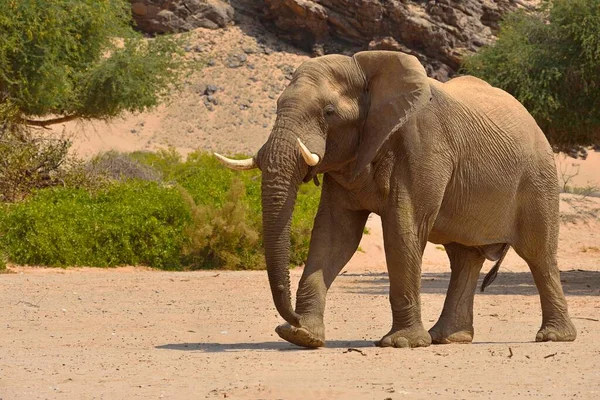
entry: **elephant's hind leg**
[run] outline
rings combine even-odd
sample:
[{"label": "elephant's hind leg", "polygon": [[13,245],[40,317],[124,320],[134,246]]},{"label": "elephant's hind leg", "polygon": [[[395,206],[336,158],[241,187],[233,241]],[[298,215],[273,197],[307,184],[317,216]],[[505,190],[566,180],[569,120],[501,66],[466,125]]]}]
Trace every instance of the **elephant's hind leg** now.
[{"label": "elephant's hind leg", "polygon": [[533,275],[536,286],[538,290],[541,302],[542,314],[542,324],[536,336],[536,342],[555,341],[574,341],[577,335],[576,329],[570,319],[566,300],[560,280],[560,273],[557,264],[555,252],[550,249],[544,252],[534,251],[530,252],[528,247],[523,248],[515,247],[515,251],[526,261]]},{"label": "elephant's hind leg", "polygon": [[571,341],[575,340],[577,332],[569,317],[567,303],[560,279],[560,272],[557,265],[558,231],[559,227],[558,214],[558,198],[545,199],[544,193],[534,193],[535,198],[526,204],[533,204],[521,213],[520,220],[522,221],[518,239],[513,246],[518,255],[526,261],[531,271],[540,296],[542,312],[542,325],[536,336],[536,341]]},{"label": "elephant's hind leg", "polygon": [[453,243],[444,246],[449,257],[451,266],[451,277],[442,313],[436,324],[429,331],[433,344],[466,343],[472,342],[474,333],[473,324],[473,302],[479,274],[485,259],[481,252],[475,248],[467,247]]}]

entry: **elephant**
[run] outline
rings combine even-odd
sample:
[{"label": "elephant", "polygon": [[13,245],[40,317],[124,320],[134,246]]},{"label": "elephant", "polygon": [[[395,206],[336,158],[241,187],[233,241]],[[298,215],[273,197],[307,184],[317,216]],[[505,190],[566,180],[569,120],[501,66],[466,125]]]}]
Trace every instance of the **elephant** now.
[{"label": "elephant", "polygon": [[[239,170],[258,168],[262,171],[261,193],[265,258],[274,305],[286,322],[275,329],[283,340],[308,348],[325,346],[324,312],[327,290],[358,248],[368,216],[373,212],[381,217],[392,315],[391,329],[376,344],[382,347],[407,348],[449,343],[467,343],[473,340],[473,302],[479,274],[485,260],[501,260],[509,246],[529,265],[541,300],[542,322],[535,341],[574,341],[577,333],[570,319],[557,264],[559,220],[559,190],[552,148],[529,112],[509,94],[473,76],[461,76],[444,83],[429,78],[417,58],[399,51],[362,51],[351,56],[331,54],[303,62],[277,101],[277,115],[269,138],[252,159],[234,160],[215,154],[224,165]],[[296,308],[292,308],[289,268],[290,224],[299,185],[314,179],[323,173],[321,198],[313,227],[308,255],[297,291]],[[428,332],[421,319],[420,283],[423,252],[427,241],[444,246],[450,261],[450,281],[440,318]]]}]

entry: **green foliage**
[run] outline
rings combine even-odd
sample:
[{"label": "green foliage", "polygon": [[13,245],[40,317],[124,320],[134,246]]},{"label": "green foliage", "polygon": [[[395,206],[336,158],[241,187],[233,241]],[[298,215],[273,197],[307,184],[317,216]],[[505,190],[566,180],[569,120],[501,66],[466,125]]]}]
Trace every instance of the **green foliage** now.
[{"label": "green foliage", "polygon": [[[157,153],[138,152],[130,155],[110,153],[99,156],[93,163],[94,169],[90,177],[99,177],[101,184],[94,183],[96,179],[90,179],[92,191],[79,184],[66,183],[64,187],[39,190],[26,200],[15,204],[0,204],[0,253],[4,252],[9,261],[19,264],[63,266],[73,265],[106,266],[129,264],[140,264],[169,269],[193,268],[260,269],[265,267],[261,236],[262,225],[259,171],[234,172],[223,167],[211,155],[200,152],[191,153],[184,162],[174,150],[164,150]],[[310,183],[300,187],[291,230],[291,265],[299,265],[306,260],[313,221],[319,201],[320,189]],[[154,173],[142,168],[143,176],[163,176],[164,182],[141,181],[138,162],[151,169]],[[77,167],[77,173],[89,174],[89,164]],[[98,169],[103,164],[107,170]]]},{"label": "green foliage", "polygon": [[0,122],[8,120],[28,124],[26,118],[50,115],[87,118],[104,118],[116,116],[122,111],[143,111],[164,99],[170,88],[178,81],[180,73],[187,65],[180,56],[182,47],[179,40],[167,36],[152,40],[145,40],[131,28],[130,2],[123,0],[0,0],[0,112]]},{"label": "green foliage", "polygon": [[477,54],[464,60],[464,70],[510,92],[528,108],[548,137],[551,143],[559,147],[575,145],[586,145],[600,141],[600,43],[600,0],[556,0],[546,3],[536,15],[519,12],[508,15],[501,24],[501,29],[496,43],[483,49]]},{"label": "green foliage", "polygon": [[190,220],[190,212],[177,189],[164,187],[154,182],[128,181],[114,183],[107,189],[92,194],[83,189],[57,188],[41,190],[28,200],[7,207],[5,215],[0,217],[1,247],[11,261],[18,264],[60,266],[82,265],[87,266],[146,265],[167,269],[181,268],[180,250],[185,239],[182,233]]},{"label": "green foliage", "polygon": [[[6,257],[3,252],[1,246],[0,249],[0,273],[1,273],[7,270]],[[0,213],[2,213],[2,206],[0,206]],[[1,216],[0,219],[1,221]]]}]

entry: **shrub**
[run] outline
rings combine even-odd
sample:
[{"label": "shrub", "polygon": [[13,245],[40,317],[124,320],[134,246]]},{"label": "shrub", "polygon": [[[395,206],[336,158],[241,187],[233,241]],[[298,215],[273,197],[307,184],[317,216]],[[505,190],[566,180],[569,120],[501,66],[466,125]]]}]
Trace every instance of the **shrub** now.
[{"label": "shrub", "polygon": [[539,13],[533,14],[518,12],[507,16],[503,22],[496,43],[483,49],[477,54],[464,60],[464,70],[510,92],[532,113],[552,144],[560,148],[576,145],[586,145],[600,142],[600,53],[600,0],[555,0],[545,2]]},{"label": "shrub", "polygon": [[71,144],[66,138],[59,138],[55,139],[45,138],[37,132],[7,123],[0,123],[0,202],[11,202],[20,200],[27,196],[32,190],[53,186],[63,183],[66,178],[66,166],[73,162],[68,156],[68,150]]},{"label": "shrub", "polygon": [[151,166],[144,164],[127,154],[121,153],[114,151],[110,151],[101,154],[95,157],[84,165],[85,174],[92,178],[119,180],[119,181],[128,180],[137,180],[158,182],[162,181],[162,174]]},{"label": "shrub", "polygon": [[231,187],[226,196],[226,200],[220,208],[216,208],[209,205],[197,205],[187,191],[183,190],[185,198],[192,210],[192,223],[186,230],[185,234],[189,239],[188,243],[184,248],[184,254],[187,258],[187,263],[193,268],[257,269],[264,269],[264,259],[262,255],[259,238],[259,231],[248,221],[248,206],[244,200],[244,185],[240,179],[234,177]]},{"label": "shrub", "polygon": [[190,211],[177,189],[164,187],[154,182],[129,181],[122,183],[113,183],[109,188],[92,194],[84,189],[56,188],[41,190],[29,199],[7,207],[4,217],[0,219],[0,227],[2,248],[13,263],[32,265],[67,266],[74,265],[87,266],[146,265],[166,269],[178,269],[182,267],[180,253],[185,239],[182,233],[190,220]]}]

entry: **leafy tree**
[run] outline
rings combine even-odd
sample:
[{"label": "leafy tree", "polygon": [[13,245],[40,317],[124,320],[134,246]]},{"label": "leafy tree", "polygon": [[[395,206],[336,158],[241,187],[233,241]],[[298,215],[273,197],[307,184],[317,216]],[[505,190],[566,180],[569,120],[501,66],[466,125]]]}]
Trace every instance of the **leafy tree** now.
[{"label": "leafy tree", "polygon": [[172,37],[161,37],[147,41],[131,28],[130,2],[122,0],[0,0],[0,121],[35,126],[44,126],[78,118],[111,118],[124,111],[139,112],[156,105],[169,93],[169,89],[176,83],[185,64],[178,41]]},{"label": "leafy tree", "polygon": [[559,148],[576,145],[587,145],[600,142],[600,0],[554,0],[543,2],[538,12],[529,15],[521,11],[508,15],[503,22],[496,42],[484,48],[477,54],[466,59],[464,63],[464,70],[508,91],[523,103],[536,119],[552,144]]},{"label": "leafy tree", "polygon": [[130,2],[123,0],[0,0],[0,201],[13,201],[21,199],[32,189],[56,185],[64,181],[56,171],[65,164],[70,144],[68,140],[45,137],[43,130],[33,129],[76,119],[111,118],[125,111],[140,112],[159,104],[181,80],[181,74],[191,67],[182,54],[183,41],[170,35],[147,40],[132,29]]}]

